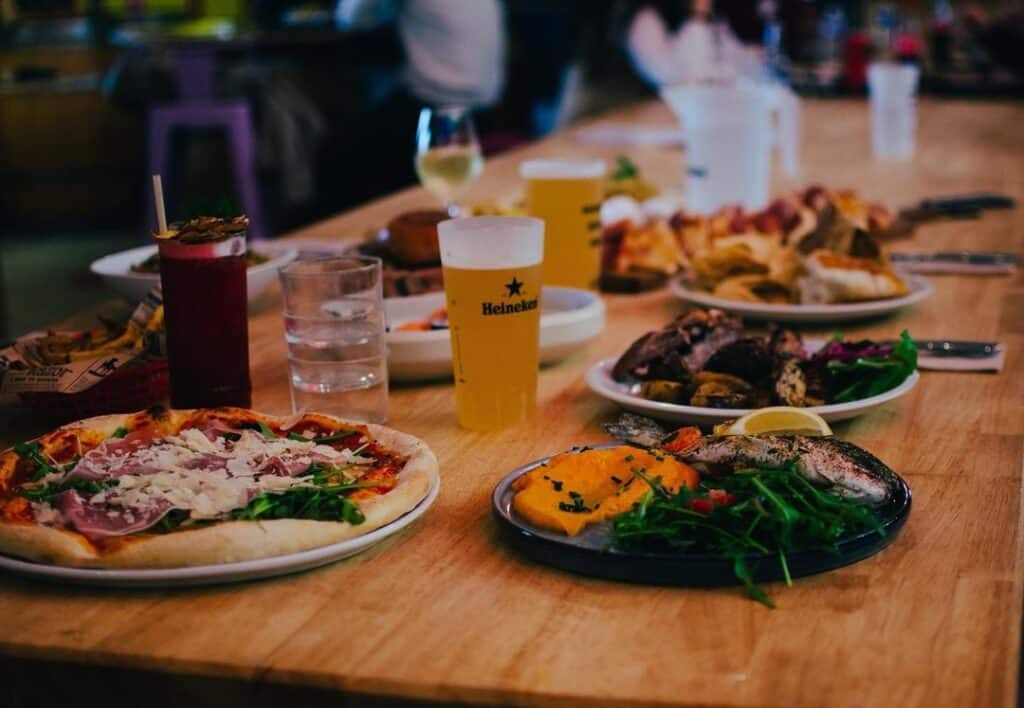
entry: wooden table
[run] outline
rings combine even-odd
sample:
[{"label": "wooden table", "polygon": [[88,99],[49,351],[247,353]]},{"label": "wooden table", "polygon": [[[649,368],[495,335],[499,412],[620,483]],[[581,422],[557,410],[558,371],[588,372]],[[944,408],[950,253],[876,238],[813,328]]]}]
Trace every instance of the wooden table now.
[{"label": "wooden table", "polygon": [[[305,689],[298,706],[344,693],[360,706],[374,696],[535,705],[623,704],[1009,706],[1017,696],[1022,601],[1021,484],[1024,429],[1024,291],[1020,274],[1013,278],[941,277],[929,302],[888,319],[844,328],[847,333],[891,337],[907,326],[915,336],[999,339],[1009,350],[1001,375],[925,373],[919,386],[904,400],[836,430],[871,450],[905,476],[914,490],[914,511],[899,541],[878,556],[841,570],[768,588],[779,604],[773,612],[734,591],[632,586],[571,575],[527,562],[498,542],[488,496],[502,474],[526,461],[578,444],[604,440],[599,424],[615,415],[617,409],[588,392],[582,374],[595,359],[617,353],[638,335],[667,321],[681,306],[664,293],[608,298],[608,328],[588,351],[541,372],[537,418],[501,433],[476,435],[456,428],[451,385],[396,388],[391,396],[392,425],[428,440],[440,459],[444,487],[434,509],[406,532],[356,558],[294,577],[206,589],[137,592],[57,587],[0,576],[0,652],[15,660],[0,671],[21,690],[80,698],[85,691],[145,691],[145,701],[224,705],[223,695],[252,702]],[[1024,105],[921,102],[918,155],[908,163],[878,163],[870,158],[865,103],[807,101],[805,111],[804,174],[800,181],[852,186],[897,208],[925,196],[990,190],[1024,198]],[[1019,210],[987,214],[982,220],[928,224],[904,248],[966,248],[1024,251],[1024,221]],[[289,410],[281,316],[273,306],[251,322],[255,407],[276,414]],[[402,209],[433,203],[426,193],[413,189],[311,227],[295,236],[336,241],[356,238]],[[493,160],[470,200],[517,191],[516,164],[529,155],[616,153],[579,144],[569,132]],[[679,150],[629,149],[647,176],[665,185],[679,186],[683,167]],[[609,117],[609,121],[670,123],[667,112],[652,104]],[[794,186],[776,178],[776,192]]]}]

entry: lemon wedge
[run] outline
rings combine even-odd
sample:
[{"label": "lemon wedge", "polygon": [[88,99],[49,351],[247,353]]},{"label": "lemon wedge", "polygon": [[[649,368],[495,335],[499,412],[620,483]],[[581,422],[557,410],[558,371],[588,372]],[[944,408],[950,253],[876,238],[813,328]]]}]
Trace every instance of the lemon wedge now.
[{"label": "lemon wedge", "polygon": [[821,416],[801,408],[780,406],[764,408],[752,412],[738,419],[727,428],[724,434],[757,434],[780,433],[822,436],[828,436],[833,434],[828,424]]}]

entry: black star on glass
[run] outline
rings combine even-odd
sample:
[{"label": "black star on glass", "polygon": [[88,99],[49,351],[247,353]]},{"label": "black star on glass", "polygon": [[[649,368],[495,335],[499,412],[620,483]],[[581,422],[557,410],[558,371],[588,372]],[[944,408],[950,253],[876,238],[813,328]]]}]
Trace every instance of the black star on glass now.
[{"label": "black star on glass", "polygon": [[524,284],[516,279],[515,275],[510,283],[504,285],[508,292],[508,297],[517,296],[521,295],[521,291]]}]

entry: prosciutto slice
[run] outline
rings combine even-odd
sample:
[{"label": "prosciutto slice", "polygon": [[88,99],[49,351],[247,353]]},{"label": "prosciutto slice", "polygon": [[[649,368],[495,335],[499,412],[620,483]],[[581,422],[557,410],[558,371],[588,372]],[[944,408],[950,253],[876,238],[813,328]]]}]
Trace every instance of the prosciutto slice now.
[{"label": "prosciutto slice", "polygon": [[129,534],[145,530],[157,523],[172,508],[169,503],[157,501],[151,507],[126,509],[104,504],[100,505],[90,504],[76,490],[68,490],[58,495],[53,501],[67,524],[92,541]]},{"label": "prosciutto slice", "polygon": [[155,472],[156,468],[144,465],[133,459],[133,454],[151,444],[156,437],[155,432],[151,429],[147,428],[130,433],[123,438],[118,439],[114,438],[106,440],[97,447],[86,453],[66,478],[97,481],[127,474],[147,474]]}]

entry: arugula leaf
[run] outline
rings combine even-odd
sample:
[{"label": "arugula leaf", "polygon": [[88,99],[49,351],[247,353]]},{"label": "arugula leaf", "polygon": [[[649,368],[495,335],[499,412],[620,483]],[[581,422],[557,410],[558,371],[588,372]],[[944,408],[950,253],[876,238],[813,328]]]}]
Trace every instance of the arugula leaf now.
[{"label": "arugula leaf", "polygon": [[357,432],[353,430],[342,430],[330,435],[318,438],[313,438],[312,441],[318,444],[322,444],[341,441]]},{"label": "arugula leaf", "polygon": [[278,519],[288,518],[346,522],[356,525],[363,523],[365,517],[354,502],[339,493],[344,485],[328,487],[297,487],[278,494],[263,493],[253,498],[246,507],[232,513],[231,518],[241,520]]},{"label": "arugula leaf", "polygon": [[52,482],[39,487],[19,489],[18,495],[34,501],[44,501],[48,502],[54,497],[65,491],[74,490],[85,496],[91,496],[118,484],[116,479],[103,482],[81,479],[74,479],[61,482]]},{"label": "arugula leaf", "polygon": [[264,437],[268,439],[276,439],[281,437],[276,433],[267,425],[261,421],[257,423],[257,428]]},{"label": "arugula leaf", "polygon": [[36,466],[30,476],[30,481],[36,481],[49,474],[59,471],[54,467],[42,456],[41,447],[38,443],[31,442],[29,443],[19,443],[13,446],[14,452],[22,459],[30,462]]},{"label": "arugula leaf", "polygon": [[612,533],[615,545],[625,548],[690,550],[720,555],[732,561],[734,576],[742,583],[750,597],[770,607],[775,606],[755,581],[756,563],[767,563],[774,557],[787,584],[791,582],[787,553],[797,550],[812,549],[836,552],[843,535],[865,531],[885,532],[869,507],[818,488],[799,475],[791,464],[781,469],[758,468],[731,475],[703,480],[696,489],[680,488],[675,494],[666,490],[657,479],[648,481],[652,488],[630,510],[613,520]]},{"label": "arugula leaf", "polygon": [[917,368],[917,349],[907,330],[903,330],[899,341],[890,355],[882,357],[859,357],[851,362],[845,362],[835,359],[829,361],[826,366],[826,372],[833,388],[837,390],[831,400],[837,403],[863,399],[883,393],[898,386],[910,376]]}]

